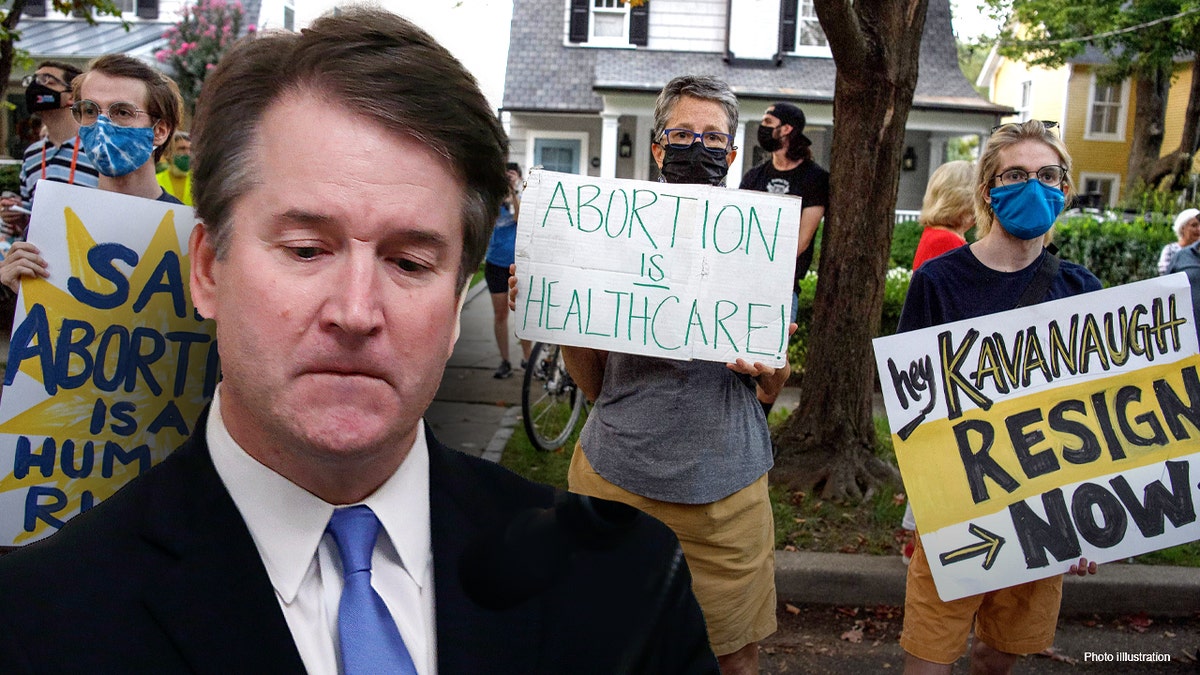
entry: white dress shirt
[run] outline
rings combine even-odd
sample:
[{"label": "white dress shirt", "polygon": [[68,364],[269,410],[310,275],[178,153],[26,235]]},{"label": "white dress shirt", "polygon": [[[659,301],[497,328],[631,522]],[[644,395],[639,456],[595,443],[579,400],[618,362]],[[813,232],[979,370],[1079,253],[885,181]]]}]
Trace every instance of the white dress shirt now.
[{"label": "white dress shirt", "polygon": [[[220,385],[215,393],[207,425],[207,439],[214,465],[248,527],[306,669],[314,675],[341,673],[338,643],[338,606],[344,582],[339,555],[333,538],[324,531],[335,508],[249,456],[231,437],[220,415]],[[386,603],[420,675],[436,675],[436,634],[429,498],[429,458],[422,421],[418,428],[415,442],[398,470],[363,502],[375,512],[382,525],[372,558],[372,585]]]}]

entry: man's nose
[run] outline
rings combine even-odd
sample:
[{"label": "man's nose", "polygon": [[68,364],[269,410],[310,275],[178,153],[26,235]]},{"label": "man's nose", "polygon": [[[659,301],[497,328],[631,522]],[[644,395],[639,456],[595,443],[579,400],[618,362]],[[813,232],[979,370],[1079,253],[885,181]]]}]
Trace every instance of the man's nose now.
[{"label": "man's nose", "polygon": [[380,263],[373,255],[352,251],[345,254],[343,265],[337,266],[339,273],[326,281],[328,297],[325,307],[325,321],[330,326],[352,335],[371,335],[380,331],[383,325],[382,286]]}]

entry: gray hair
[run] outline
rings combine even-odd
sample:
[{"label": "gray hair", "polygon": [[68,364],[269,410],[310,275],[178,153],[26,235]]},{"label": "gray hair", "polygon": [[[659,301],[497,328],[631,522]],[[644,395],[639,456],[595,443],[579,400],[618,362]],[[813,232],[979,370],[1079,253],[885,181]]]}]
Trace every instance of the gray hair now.
[{"label": "gray hair", "polygon": [[653,138],[657,140],[666,127],[667,121],[680,99],[686,96],[719,103],[724,109],[728,123],[727,133],[734,135],[738,122],[738,106],[736,97],[728,84],[717,78],[709,76],[686,75],[674,78],[664,86],[657,99],[655,109]]}]

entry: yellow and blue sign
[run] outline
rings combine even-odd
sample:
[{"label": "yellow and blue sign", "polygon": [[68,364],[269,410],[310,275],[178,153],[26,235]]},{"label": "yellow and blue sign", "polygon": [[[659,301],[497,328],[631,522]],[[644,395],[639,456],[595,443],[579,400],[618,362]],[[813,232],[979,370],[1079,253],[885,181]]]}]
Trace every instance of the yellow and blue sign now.
[{"label": "yellow and blue sign", "polygon": [[1065,572],[1079,557],[1105,562],[1200,539],[1200,381],[1197,336],[1186,276],[1178,274],[1024,308],[874,340],[876,359],[898,461],[940,596],[949,600]]},{"label": "yellow and blue sign", "polygon": [[219,373],[214,324],[196,315],[189,291],[188,238],[196,221],[191,208],[43,180],[39,185],[29,236],[48,263],[50,277],[22,281],[0,404],[0,545],[20,546],[52,534],[74,515],[87,510],[162,459],[189,436],[200,413],[212,395]]}]

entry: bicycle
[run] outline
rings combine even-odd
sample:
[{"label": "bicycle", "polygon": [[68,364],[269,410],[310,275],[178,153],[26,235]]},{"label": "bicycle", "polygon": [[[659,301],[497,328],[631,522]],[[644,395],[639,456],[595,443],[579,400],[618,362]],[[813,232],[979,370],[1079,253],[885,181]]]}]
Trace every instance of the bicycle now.
[{"label": "bicycle", "polygon": [[586,398],[568,373],[559,345],[537,342],[532,346],[524,376],[522,391],[522,408],[524,425],[528,436],[534,447],[543,452],[549,452],[560,448],[570,436],[584,413]]}]

